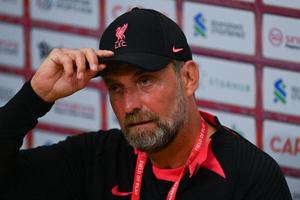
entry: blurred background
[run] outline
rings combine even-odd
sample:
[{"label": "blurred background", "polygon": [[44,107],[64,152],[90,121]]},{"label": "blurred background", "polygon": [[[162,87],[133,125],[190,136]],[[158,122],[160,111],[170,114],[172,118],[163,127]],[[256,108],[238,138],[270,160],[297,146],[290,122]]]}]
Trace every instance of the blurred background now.
[{"label": "blurred background", "polygon": [[[74,48],[91,47],[97,49],[99,45],[99,38],[107,25],[118,16],[134,7],[152,8],[160,11],[178,23],[186,34],[188,41],[192,48],[194,60],[198,62],[200,70],[200,86],[196,93],[199,108],[217,115],[223,124],[235,130],[276,159],[285,174],[294,199],[300,200],[300,0],[294,0],[193,0],[69,0],[0,0],[0,106],[5,104],[33,74],[43,60],[54,47],[67,47]],[[93,130],[107,129],[119,126],[110,106],[105,88],[100,78],[90,81],[87,88],[71,96],[56,102],[52,109],[45,117],[41,118],[38,126],[28,134],[23,143],[23,149],[31,148],[41,145],[49,145],[63,139],[67,136]]]}]

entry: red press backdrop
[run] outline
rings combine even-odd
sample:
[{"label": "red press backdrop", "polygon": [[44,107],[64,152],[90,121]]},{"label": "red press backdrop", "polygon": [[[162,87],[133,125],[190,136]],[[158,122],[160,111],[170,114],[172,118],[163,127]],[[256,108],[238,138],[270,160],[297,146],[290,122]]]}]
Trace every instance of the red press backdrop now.
[{"label": "red press backdrop", "polygon": [[[0,105],[5,104],[22,85],[27,80],[32,76],[39,64],[53,47],[69,47],[74,48],[87,47],[98,48],[99,37],[107,24],[119,15],[136,6],[157,9],[176,21],[183,29],[192,48],[194,59],[198,62],[201,73],[200,87],[196,94],[198,101],[199,108],[217,114],[223,123],[239,132],[252,142],[275,158],[281,166],[290,186],[294,199],[300,199],[300,14],[300,2],[292,0],[246,0],[242,1],[226,0],[200,0],[196,1],[170,0],[146,0],[142,1],[134,0],[80,0],[76,1],[62,0],[26,0],[22,1],[14,0],[0,0]],[[23,148],[30,148],[40,145],[47,145],[62,139],[67,136],[90,130],[105,129],[119,127],[107,99],[107,94],[101,79],[90,81],[88,88],[71,97],[58,101],[48,115],[42,118],[39,125],[25,138]]]}]

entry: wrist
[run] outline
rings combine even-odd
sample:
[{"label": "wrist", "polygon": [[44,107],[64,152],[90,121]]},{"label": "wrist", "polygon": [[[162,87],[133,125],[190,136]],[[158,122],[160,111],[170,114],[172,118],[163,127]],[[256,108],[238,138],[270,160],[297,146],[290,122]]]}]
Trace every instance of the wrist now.
[{"label": "wrist", "polygon": [[38,83],[34,78],[30,80],[30,84],[32,89],[34,93],[38,96],[44,101],[47,103],[54,103],[55,101],[55,99],[49,95],[49,92],[45,91],[46,90],[42,88],[42,83]]}]

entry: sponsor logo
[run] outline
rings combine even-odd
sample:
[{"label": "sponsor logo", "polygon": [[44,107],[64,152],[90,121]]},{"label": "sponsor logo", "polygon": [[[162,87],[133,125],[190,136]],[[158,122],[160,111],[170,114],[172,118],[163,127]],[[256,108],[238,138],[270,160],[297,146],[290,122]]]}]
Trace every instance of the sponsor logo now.
[{"label": "sponsor logo", "polygon": [[[287,104],[287,93],[288,95],[287,91],[286,93],[287,87],[283,80],[281,79],[279,79],[274,82],[274,92],[273,90],[274,98],[274,103],[278,103]],[[300,101],[300,87],[296,86],[291,86],[289,92],[291,96],[290,95],[290,100],[293,101]]]},{"label": "sponsor logo", "polygon": [[57,114],[69,115],[75,117],[79,117],[87,119],[95,119],[95,108],[89,105],[85,105],[76,103],[56,102],[54,106],[54,112],[59,113]]},{"label": "sponsor logo", "polygon": [[199,35],[203,37],[206,37],[206,29],[205,22],[206,22],[205,18],[204,18],[202,13],[198,13],[194,18],[195,23],[194,28],[194,34],[195,36],[199,36]]},{"label": "sponsor logo", "polygon": [[283,81],[282,79],[279,79],[274,82],[274,92],[273,90],[274,97],[274,101],[275,103],[279,102],[283,104],[286,104],[287,103],[286,99],[287,95],[286,90],[286,85]]},{"label": "sponsor logo", "polygon": [[287,154],[293,156],[300,156],[300,137],[295,138],[297,139],[286,138],[282,138],[278,136],[274,136],[270,141],[270,146],[272,151],[276,153]]},{"label": "sponsor logo", "polygon": [[74,11],[75,11],[83,13],[92,13],[92,4],[90,0],[75,0],[77,1],[71,0],[61,0],[57,1],[49,0],[39,0],[37,1],[36,2],[38,7],[45,10],[49,10],[53,8],[59,9],[60,10],[64,10],[69,11],[67,10]]},{"label": "sponsor logo", "polygon": [[117,185],[113,187],[112,190],[112,194],[115,196],[126,196],[131,195],[132,192],[122,192],[118,190],[118,185]]},{"label": "sponsor logo", "polygon": [[8,40],[0,39],[0,54],[12,55],[15,56],[19,54],[19,48],[18,50],[19,45],[18,42],[10,40]]},{"label": "sponsor logo", "polygon": [[183,48],[176,48],[174,44],[172,49],[173,53],[175,53],[179,52],[183,50]]},{"label": "sponsor logo", "polygon": [[294,86],[292,86],[291,89],[291,99],[295,101],[297,100],[300,101],[300,87]]},{"label": "sponsor logo", "polygon": [[288,167],[295,168],[299,168],[300,164],[300,136],[299,134],[300,130],[300,126],[297,124],[292,124],[275,121],[266,120],[264,123],[264,135],[263,133],[264,150],[269,154],[275,159],[276,159],[279,164]]},{"label": "sponsor logo", "polygon": [[285,46],[288,48],[292,49],[296,49],[300,50],[300,36],[295,36],[287,35],[286,38],[286,42]]},{"label": "sponsor logo", "polygon": [[117,39],[117,41],[115,43],[115,49],[122,47],[128,46],[127,45],[125,41],[126,37],[125,36],[125,31],[127,30],[128,26],[127,22],[126,24],[125,24],[122,26],[116,28],[116,32],[115,35]]},{"label": "sponsor logo", "polygon": [[[211,34],[216,35],[231,37],[237,38],[244,39],[246,34],[245,33],[243,24],[235,23],[226,21],[216,20],[210,20],[210,30]],[[194,28],[194,34],[195,36],[199,36],[206,37],[206,34],[207,30],[206,25],[207,21],[202,13],[197,13],[194,18],[195,23]]]},{"label": "sponsor logo", "polygon": [[38,6],[39,7],[43,9],[48,10],[51,8],[53,4],[53,0],[37,0],[36,2]]},{"label": "sponsor logo", "polygon": [[44,41],[42,41],[38,43],[38,46],[40,59],[42,59],[48,56],[48,55],[52,49],[52,48],[49,44]]},{"label": "sponsor logo", "polygon": [[291,49],[293,49],[300,50],[300,35],[297,36],[295,35],[284,34],[283,31],[278,28],[274,28],[274,27],[270,29],[269,34],[269,40],[272,45],[276,47],[279,47],[283,45],[288,48]]},{"label": "sponsor logo", "polygon": [[282,45],[284,38],[283,40],[283,35],[280,29],[276,28],[272,28],[269,33],[269,39],[270,43],[274,46],[278,46]]},{"label": "sponsor logo", "polygon": [[226,89],[233,90],[241,92],[246,92],[246,93],[250,91],[250,85],[248,83],[234,82],[234,80],[226,80],[220,79],[216,77],[210,77],[208,82],[211,87],[217,87],[222,89]]},{"label": "sponsor logo", "polygon": [[235,23],[222,21],[212,20],[211,23],[211,30],[212,34],[217,34],[219,35],[232,37],[239,38],[245,38],[244,26],[241,24],[237,24]]}]

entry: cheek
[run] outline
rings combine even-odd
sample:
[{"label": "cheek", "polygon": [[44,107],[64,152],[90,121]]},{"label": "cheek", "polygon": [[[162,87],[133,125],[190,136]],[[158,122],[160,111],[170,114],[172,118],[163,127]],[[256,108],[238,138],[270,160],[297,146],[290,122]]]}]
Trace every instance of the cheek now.
[{"label": "cheek", "polygon": [[120,124],[121,124],[125,116],[123,108],[120,101],[113,101],[111,98],[110,102],[112,109]]},{"label": "cheek", "polygon": [[164,85],[157,87],[155,92],[150,93],[146,94],[143,95],[143,100],[145,108],[146,107],[153,112],[159,115],[160,116],[167,116],[170,111],[170,106],[171,108],[174,104],[176,96],[176,86],[175,84],[172,86],[168,85]]}]

